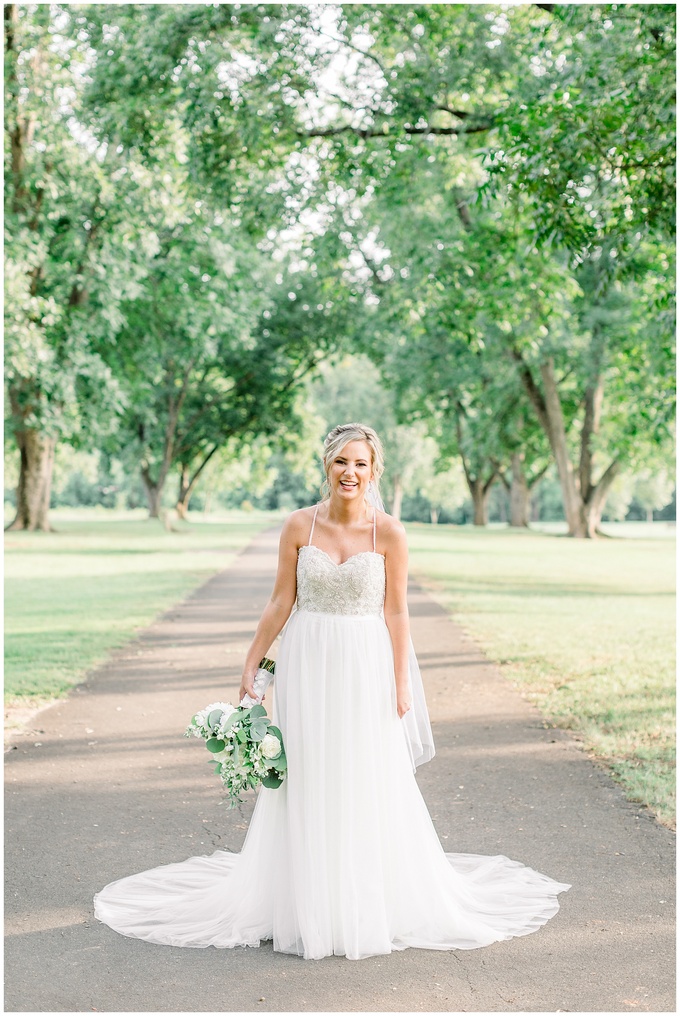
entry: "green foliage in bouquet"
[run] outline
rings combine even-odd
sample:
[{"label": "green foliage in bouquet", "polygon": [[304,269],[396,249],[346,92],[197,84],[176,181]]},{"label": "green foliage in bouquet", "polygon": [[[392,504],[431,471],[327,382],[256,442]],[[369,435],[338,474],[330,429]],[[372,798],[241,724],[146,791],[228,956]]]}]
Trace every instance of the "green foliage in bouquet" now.
[{"label": "green foliage in bouquet", "polygon": [[276,789],[282,784],[287,772],[287,763],[281,730],[267,717],[265,707],[259,704],[249,708],[233,706],[227,703],[216,703],[195,714],[184,735],[203,738],[211,755],[210,762],[227,790],[230,808],[242,802],[241,794],[249,789],[256,789],[260,784],[271,789]]}]

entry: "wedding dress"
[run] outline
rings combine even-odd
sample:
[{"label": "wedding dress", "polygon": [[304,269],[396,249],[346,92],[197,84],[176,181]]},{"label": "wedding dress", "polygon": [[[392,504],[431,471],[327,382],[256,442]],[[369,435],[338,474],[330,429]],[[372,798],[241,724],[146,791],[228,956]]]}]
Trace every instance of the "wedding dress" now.
[{"label": "wedding dress", "polygon": [[[258,946],[262,940],[273,940],[274,950],[316,959],[335,954],[357,959],[412,947],[443,950],[475,948],[536,931],[558,911],[557,894],[571,888],[506,857],[444,853],[414,776],[414,765],[434,754],[426,710],[407,724],[397,715],[392,644],[382,613],[385,589],[385,560],[375,549],[375,515],[372,548],[338,564],[312,542],[316,512],[308,544],[299,549],[297,569],[297,604],[281,639],[274,684],[273,719],[284,735],[289,775],[279,789],[261,788],[241,853],[220,850],[114,881],[95,896],[95,916],[121,934],[163,944],[188,947]],[[410,673],[416,704],[421,700],[422,683],[414,653],[410,655]]]}]

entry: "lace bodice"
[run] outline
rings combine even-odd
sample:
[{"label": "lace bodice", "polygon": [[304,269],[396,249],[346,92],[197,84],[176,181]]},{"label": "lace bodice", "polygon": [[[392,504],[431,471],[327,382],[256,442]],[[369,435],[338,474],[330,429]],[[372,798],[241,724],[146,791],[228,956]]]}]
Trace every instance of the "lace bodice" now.
[{"label": "lace bodice", "polygon": [[297,609],[323,613],[349,615],[380,615],[383,608],[385,592],[385,577],[384,556],[373,551],[367,551],[354,555],[339,565],[317,546],[307,544],[299,549],[297,568]]},{"label": "lace bodice", "polygon": [[372,551],[356,554],[341,565],[335,564],[324,551],[309,544],[298,551],[298,611],[316,611],[321,614],[380,614],[385,597],[385,560],[382,555]]},{"label": "lace bodice", "polygon": [[323,613],[346,615],[381,615],[383,607],[385,594],[385,565],[384,556],[376,552],[376,508],[373,512],[373,550],[357,553],[340,564],[333,561],[327,553],[312,543],[318,511],[318,504],[313,516],[308,545],[299,548],[297,568],[297,609]]}]

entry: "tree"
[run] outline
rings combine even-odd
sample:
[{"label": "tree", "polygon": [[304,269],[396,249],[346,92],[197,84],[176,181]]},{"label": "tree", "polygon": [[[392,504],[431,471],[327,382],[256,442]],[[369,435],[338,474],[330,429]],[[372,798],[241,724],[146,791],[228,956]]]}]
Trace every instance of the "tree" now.
[{"label": "tree", "polygon": [[420,492],[430,502],[430,518],[433,525],[438,523],[441,510],[454,512],[465,504],[468,497],[468,488],[462,467],[460,462],[438,469],[436,461],[425,475],[418,478]]},{"label": "tree", "polygon": [[[490,317],[503,305],[504,345],[556,458],[570,534],[577,536],[595,535],[608,488],[623,463],[648,446],[668,442],[673,395],[672,311],[662,289],[668,285],[674,201],[672,145],[673,31],[664,5],[637,7],[611,5],[555,6],[552,15],[523,8],[505,11],[485,6],[474,45],[494,52],[471,67],[464,50],[465,28],[474,25],[452,6],[425,5],[374,12],[364,5],[346,13],[347,29],[369,33],[374,44],[363,59],[378,67],[373,101],[363,113],[342,107],[343,129],[332,125],[322,132],[328,140],[348,133],[358,139],[349,162],[353,182],[361,178],[363,190],[396,191],[407,177],[412,189],[418,175],[434,175],[446,137],[456,136],[458,144],[447,142],[448,181],[431,195],[432,207],[446,208],[446,190],[468,233],[463,242],[469,276],[487,274],[474,293]],[[511,265],[497,246],[509,300],[501,305],[502,285],[489,286],[488,264],[474,255],[501,238],[510,240]],[[482,173],[470,170],[472,152],[460,143],[471,133],[484,135]],[[477,212],[475,194],[502,218],[503,230]],[[395,265],[382,265],[382,275],[410,270],[397,256]],[[624,304],[634,323],[627,331],[622,328]],[[422,161],[421,138],[427,138],[427,164]],[[416,168],[415,145],[421,149],[421,166]],[[482,492],[488,480],[473,475]],[[409,210],[401,206],[399,216],[409,219]],[[513,237],[513,217],[521,227]]]},{"label": "tree", "polygon": [[606,505],[606,510],[609,517],[619,520],[625,519],[633,503],[644,512],[648,522],[653,522],[653,513],[666,507],[671,501],[675,485],[673,469],[659,460],[638,471],[634,474],[628,473],[620,475],[612,486]]},{"label": "tree", "polygon": [[645,510],[647,522],[653,522],[653,511],[659,511],[670,503],[675,487],[675,478],[672,472],[653,470],[648,469],[642,471],[636,476],[632,491],[633,499]]},{"label": "tree", "polygon": [[[489,210],[469,206],[460,187],[475,176],[474,160],[457,158],[453,167],[449,153],[437,141],[431,148],[426,169],[405,155],[411,186],[405,192],[398,179],[385,181],[358,225],[341,233],[365,267],[364,282],[373,306],[363,346],[379,363],[385,380],[394,390],[403,420],[422,419],[449,455],[460,455],[473,504],[475,523],[485,525],[491,488],[514,460],[513,518],[526,522],[530,489],[546,469],[549,449],[523,392],[517,369],[508,355],[507,330],[533,312],[537,293],[548,302],[539,286],[550,287],[551,297],[570,283],[561,265],[546,266],[545,259],[523,254],[521,224],[504,221],[501,204]],[[460,186],[449,186],[455,170]]]},{"label": "tree", "polygon": [[302,388],[330,352],[343,347],[353,316],[352,294],[344,289],[341,282],[330,285],[325,272],[315,276],[302,268],[297,258],[291,258],[277,277],[278,283],[266,295],[267,303],[252,328],[250,343],[222,353],[211,374],[206,374],[203,387],[192,392],[186,407],[186,422],[178,439],[175,453],[181,476],[177,510],[185,514],[189,499],[204,467],[226,440],[250,441],[259,436],[273,436],[283,451],[299,446],[299,432],[310,428],[303,420],[299,399]]},{"label": "tree", "polygon": [[149,242],[143,216],[134,216],[130,166],[112,146],[98,147],[78,125],[80,68],[87,60],[82,43],[67,40],[65,32],[70,16],[68,8],[60,5],[9,6],[5,5],[6,145],[6,287],[5,324],[8,425],[21,452],[16,514],[11,529],[49,529],[48,511],[55,447],[60,438],[80,446],[112,431],[121,403],[120,387],[101,354],[118,326],[120,301],[134,290],[144,270],[136,254]]},{"label": "tree", "polygon": [[338,423],[359,422],[374,428],[380,436],[385,456],[385,470],[381,482],[382,496],[391,514],[399,519],[404,495],[416,492],[433,470],[438,448],[421,424],[405,425],[398,423],[393,392],[382,383],[379,371],[366,356],[346,355],[324,366],[319,377],[311,387],[312,399],[317,413],[323,420],[323,436]]},{"label": "tree", "polygon": [[[520,343],[514,342],[511,350],[534,410],[552,444],[571,535],[595,535],[609,488],[619,470],[649,448],[668,443],[673,398],[672,311],[669,296],[670,240],[674,226],[673,88],[674,36],[665,5],[627,6],[608,5],[556,6],[544,36],[532,40],[535,86],[518,99],[498,131],[498,141],[489,151],[490,184],[533,217],[536,241],[546,252],[559,245],[570,253],[580,296],[575,305],[579,338],[561,331],[544,339],[542,355],[530,363]],[[575,457],[570,447],[557,361],[566,344],[577,350],[580,438]],[[595,472],[595,460],[606,451],[605,465]]]},{"label": "tree", "polygon": [[114,442],[138,462],[152,517],[159,517],[164,484],[178,461],[190,466],[189,449],[212,424],[211,435],[219,447],[229,436],[228,430],[215,437],[236,397],[237,385],[245,390],[247,377],[243,360],[249,360],[251,381],[257,373],[252,332],[258,316],[268,300],[264,259],[239,234],[233,223],[188,196],[183,179],[175,180],[166,172],[166,200],[172,197],[174,208],[165,207],[165,200],[155,209],[158,247],[149,251],[146,276],[135,297],[121,304],[123,322],[106,354],[109,366],[124,388],[126,404]]}]

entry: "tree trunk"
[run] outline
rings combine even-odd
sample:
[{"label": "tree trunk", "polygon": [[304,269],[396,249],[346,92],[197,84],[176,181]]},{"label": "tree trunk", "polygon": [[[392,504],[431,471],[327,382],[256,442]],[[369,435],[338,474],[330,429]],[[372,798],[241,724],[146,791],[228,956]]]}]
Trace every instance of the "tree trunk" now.
[{"label": "tree trunk", "polygon": [[485,526],[488,521],[488,501],[491,488],[499,473],[498,465],[492,463],[491,472],[488,478],[485,482],[481,476],[482,466],[476,476],[473,476],[471,467],[464,451],[462,419],[465,419],[465,411],[459,402],[456,417],[456,430],[458,442],[458,448],[468,489],[473,502],[474,515],[473,520],[474,525]]},{"label": "tree trunk", "polygon": [[438,522],[439,514],[439,510],[434,507],[430,507],[430,514],[431,524],[436,525]]},{"label": "tree trunk", "polygon": [[164,478],[158,482],[154,482],[147,467],[142,467],[141,472],[141,476],[148,502],[150,518],[161,518],[161,507],[164,482]]},{"label": "tree trunk", "polygon": [[584,504],[581,494],[579,478],[575,474],[569,455],[566,430],[562,408],[554,372],[554,360],[550,358],[540,365],[545,397],[545,408],[548,425],[548,437],[554,454],[560,482],[569,535],[582,538],[587,536],[587,527],[584,516]]},{"label": "tree trunk", "polygon": [[512,477],[510,489],[510,527],[528,528],[529,524],[530,504],[530,491],[523,468],[524,453],[516,452],[512,454],[511,467]]},{"label": "tree trunk", "polygon": [[620,469],[620,464],[618,460],[614,460],[594,487],[589,498],[583,505],[581,513],[581,526],[587,538],[595,538],[599,533],[599,529],[609,490]]},{"label": "tree trunk", "polygon": [[474,511],[473,524],[476,526],[485,526],[488,522],[488,503],[491,487],[490,483],[484,484],[481,478],[476,478],[469,483],[470,494],[472,498]]},{"label": "tree trunk", "polygon": [[186,520],[190,500],[196,485],[198,475],[191,479],[188,466],[182,465],[180,472],[180,478],[178,496],[176,505],[176,509],[180,518]]},{"label": "tree trunk", "polygon": [[20,454],[20,473],[17,491],[17,508],[15,518],[7,528],[11,530],[52,531],[48,516],[50,502],[52,474],[56,444],[56,438],[47,436],[36,430],[27,429],[14,431]]},{"label": "tree trunk", "polygon": [[190,500],[201,474],[213,456],[219,449],[220,445],[215,445],[204,457],[200,464],[192,476],[190,470],[190,465],[185,463],[180,463],[180,480],[178,498],[176,507],[180,518],[186,519]]},{"label": "tree trunk", "polygon": [[401,508],[403,497],[403,489],[401,477],[397,475],[393,480],[393,495],[391,509],[391,513],[394,518],[400,519]]},{"label": "tree trunk", "polygon": [[646,519],[648,523],[653,521],[653,509],[648,508],[647,510],[646,508]]}]

